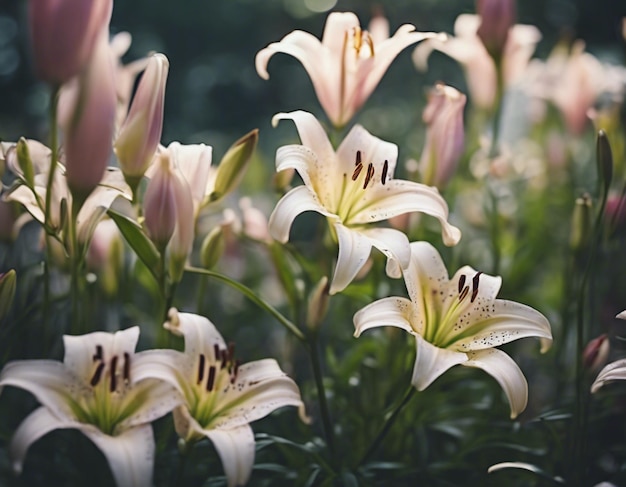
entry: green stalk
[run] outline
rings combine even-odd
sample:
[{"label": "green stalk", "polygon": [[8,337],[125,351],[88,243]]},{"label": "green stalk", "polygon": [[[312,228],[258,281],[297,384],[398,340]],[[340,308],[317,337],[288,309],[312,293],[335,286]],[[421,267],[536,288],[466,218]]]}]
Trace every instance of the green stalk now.
[{"label": "green stalk", "polygon": [[293,323],[272,306],[259,297],[248,287],[220,273],[200,268],[192,267],[186,267],[185,270],[192,273],[212,277],[221,281],[245,295],[249,299],[272,316],[297,338],[303,342],[307,341],[306,337],[302,331]]},{"label": "green stalk", "polygon": [[362,465],[367,462],[376,451],[384,439],[395,422],[400,412],[408,403],[414,395],[417,390],[411,384],[402,400],[387,419],[379,433],[371,444],[369,448],[360,461],[358,465]]},{"label": "green stalk", "polygon": [[334,433],[327,400],[326,395],[319,353],[319,344],[318,335],[315,331],[310,337],[310,343],[309,352],[315,380],[323,427],[331,458],[335,459]]}]

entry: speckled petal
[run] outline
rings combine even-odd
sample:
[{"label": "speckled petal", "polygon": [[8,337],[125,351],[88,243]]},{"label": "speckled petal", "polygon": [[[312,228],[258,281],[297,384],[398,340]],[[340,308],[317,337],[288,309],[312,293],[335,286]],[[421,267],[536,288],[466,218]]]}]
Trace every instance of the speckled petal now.
[{"label": "speckled petal", "polygon": [[335,223],[334,227],[337,235],[339,248],[338,257],[334,273],[329,292],[332,295],[345,289],[352,281],[366,262],[371,252],[372,243],[370,239],[362,233],[356,230],[353,230],[339,223]]}]

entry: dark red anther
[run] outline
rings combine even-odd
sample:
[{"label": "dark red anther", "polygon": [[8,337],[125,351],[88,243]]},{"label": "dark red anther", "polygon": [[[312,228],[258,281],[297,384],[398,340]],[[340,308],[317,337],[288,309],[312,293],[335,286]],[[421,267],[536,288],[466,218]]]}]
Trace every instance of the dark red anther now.
[{"label": "dark red anther", "polygon": [[383,165],[381,181],[383,185],[385,185],[388,172],[388,160],[385,160]]},{"label": "dark red anther", "polygon": [[216,374],[216,367],[212,365],[209,368],[209,373],[207,382],[206,386],[206,390],[210,392],[211,391],[212,391],[214,386]]},{"label": "dark red anther", "polygon": [[356,155],[355,166],[361,165],[361,151],[359,150],[357,150]]},{"label": "dark red anther", "polygon": [[126,381],[130,381],[130,355],[128,352],[124,352],[124,356],[123,375],[123,379]]},{"label": "dark red anther", "polygon": [[117,384],[117,380],[116,371],[118,358],[117,356],[113,356],[111,360],[110,367],[110,392],[114,392],[116,389]]},{"label": "dark red anther", "polygon": [[103,349],[101,345],[97,345],[96,348],[96,352],[93,356],[93,361],[103,360]]},{"label": "dark red anther", "polygon": [[458,284],[458,292],[461,293],[465,285],[466,280],[466,276],[464,274],[460,276]]},{"label": "dark red anther", "polygon": [[197,384],[201,383],[204,377],[205,365],[205,358],[204,354],[200,354],[199,358],[198,371]]},{"label": "dark red anther", "polygon": [[355,181],[358,177],[363,167],[364,166],[360,163],[359,163],[354,170],[352,177],[352,181]]},{"label": "dark red anther", "polygon": [[96,368],[95,372],[90,381],[90,386],[94,387],[100,382],[104,368],[104,363],[100,362]]},{"label": "dark red anther", "polygon": [[367,172],[364,183],[363,188],[364,189],[366,189],[371,179],[373,178],[374,174],[374,167],[372,163],[369,163],[367,170]]},{"label": "dark red anther", "polygon": [[471,302],[473,303],[476,298],[478,293],[479,283],[479,279],[482,272],[478,272],[473,278],[472,283],[472,295],[470,301]]}]

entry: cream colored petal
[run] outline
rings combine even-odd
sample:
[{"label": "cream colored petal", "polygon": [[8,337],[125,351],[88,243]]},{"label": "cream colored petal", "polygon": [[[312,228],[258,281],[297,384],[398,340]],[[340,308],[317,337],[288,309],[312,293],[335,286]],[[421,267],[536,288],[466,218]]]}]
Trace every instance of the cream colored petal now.
[{"label": "cream colored petal", "polygon": [[151,424],[144,424],[127,430],[116,436],[106,435],[96,428],[88,426],[80,429],[102,452],[106,458],[118,487],[152,487],[155,446],[153,433]]},{"label": "cream colored petal", "polygon": [[609,382],[617,380],[626,380],[626,359],[621,359],[606,365],[598,374],[591,387],[591,392],[595,393],[601,388]]},{"label": "cream colored petal", "polygon": [[387,297],[374,302],[364,307],[355,314],[353,320],[355,328],[354,336],[359,337],[364,331],[381,326],[391,326],[400,328],[412,334],[416,333],[411,324],[410,317],[412,313],[413,304],[408,299],[399,297]]},{"label": "cream colored petal", "polygon": [[255,444],[253,432],[250,425],[246,424],[233,429],[217,430],[204,430],[205,435],[211,440],[221,459],[223,468],[227,478],[227,483],[228,487],[243,486],[248,482],[254,462],[255,450]]},{"label": "cream colored petal", "polygon": [[[175,387],[160,379],[147,379],[134,384],[126,393],[123,400],[124,408],[120,413],[122,417],[126,417],[125,420],[116,426],[116,432],[149,423],[162,417],[184,402],[184,399],[180,391]],[[131,370],[131,377],[133,376],[134,370]]]},{"label": "cream colored petal", "polygon": [[303,405],[298,387],[295,382],[282,371],[274,359],[265,359],[257,361],[250,362],[239,367],[237,379],[220,398],[220,402],[216,409],[217,418],[211,422],[211,428],[224,429],[232,429],[262,418],[279,408],[286,406],[294,406],[303,409]]},{"label": "cream colored petal", "polygon": [[272,125],[276,127],[280,120],[291,119],[295,124],[303,146],[310,148],[322,164],[331,164],[335,158],[335,154],[332,146],[324,129],[315,116],[308,112],[299,110],[287,113],[277,113],[272,119]]},{"label": "cream colored petal", "polygon": [[409,242],[407,236],[402,232],[391,228],[371,227],[359,231],[370,239],[372,246],[376,248],[386,256],[387,258],[396,262],[403,268],[407,268],[409,265],[411,252]]},{"label": "cream colored petal", "polygon": [[[125,353],[132,357],[134,353],[140,332],[139,327],[135,326],[115,333],[101,332],[95,332],[79,336],[63,335],[64,349],[64,362],[67,369],[73,372],[84,384],[88,384],[94,372],[94,362],[99,358],[104,362],[110,361],[113,356],[124,357]],[[102,348],[100,357],[93,358],[98,352],[98,347]]]},{"label": "cream colored petal", "polygon": [[545,316],[529,306],[506,300],[482,301],[478,298],[474,301],[474,306],[468,314],[462,316],[467,326],[455,332],[457,336],[453,347],[458,350],[467,352],[481,350],[501,345],[521,338],[536,337],[543,339],[542,344],[542,353],[548,349],[552,341],[550,324]]},{"label": "cream colored petal", "polygon": [[421,335],[416,335],[416,359],[411,383],[420,391],[426,389],[432,382],[453,366],[466,362],[468,358],[466,354],[446,349],[439,348],[424,340]]},{"label": "cream colored petal", "polygon": [[407,290],[412,301],[419,305],[429,298],[427,295],[437,294],[447,287],[449,281],[447,269],[437,250],[429,242],[413,242],[410,244],[411,254],[411,260],[409,266],[404,273],[404,277]]},{"label": "cream colored petal", "polygon": [[[374,174],[370,188],[376,184],[380,183],[385,162],[387,160],[387,178],[391,179],[394,173],[397,161],[398,153],[398,149],[397,145],[383,140],[372,135],[360,125],[356,125],[350,131],[343,140],[337,150],[337,172],[347,174],[349,178],[354,171],[357,151],[361,153],[361,160],[365,169],[371,163],[374,169]],[[365,174],[366,170],[361,171]]]},{"label": "cream colored petal", "polygon": [[72,409],[73,395],[80,393],[84,385],[68,369],[62,362],[48,360],[21,360],[7,363],[0,374],[0,387],[11,386],[23,389],[34,395],[40,403],[47,407],[57,418],[66,418],[67,422],[75,419],[75,415]]},{"label": "cream colored petal", "polygon": [[314,211],[326,216],[331,217],[335,216],[324,208],[315,195],[307,186],[299,186],[292,189],[279,200],[270,216],[268,225],[270,234],[277,241],[284,243],[288,241],[291,227],[296,217],[302,213],[308,211]]},{"label": "cream colored petal", "polygon": [[164,327],[176,335],[184,337],[185,343],[185,355],[194,359],[203,353],[209,362],[214,362],[218,360],[215,354],[215,344],[220,350],[226,349],[226,345],[222,336],[213,324],[206,318],[202,316],[190,313],[179,313],[175,308],[171,308],[168,314],[168,320],[164,323]]},{"label": "cream colored petal", "polygon": [[167,149],[173,162],[175,167],[180,171],[189,185],[194,203],[198,205],[213,188],[207,188],[212,161],[212,147],[204,144],[182,145],[177,142],[172,142]]},{"label": "cream colored petal", "polygon": [[353,230],[339,223],[335,223],[334,226],[338,240],[339,251],[335,269],[329,292],[332,295],[345,289],[352,281],[365,264],[370,255],[372,244],[371,240],[365,235],[357,230]]},{"label": "cream colored petal", "polygon": [[358,205],[351,212],[350,224],[362,224],[385,220],[408,212],[420,212],[435,217],[440,221],[442,228],[442,239],[447,246],[457,245],[461,237],[461,233],[459,229],[448,222],[448,208],[447,204],[436,188],[431,187],[410,181],[398,180],[392,180],[383,185],[377,185],[368,189],[364,194]]},{"label": "cream colored petal", "polygon": [[489,349],[476,352],[472,352],[468,353],[469,360],[461,365],[472,367],[480,368],[495,378],[505,392],[511,407],[511,419],[515,418],[526,408],[528,395],[528,384],[522,372],[514,360],[505,353],[497,349]]},{"label": "cream colored petal", "polygon": [[61,420],[48,409],[41,406],[24,419],[15,432],[10,442],[9,451],[13,469],[17,474],[21,473],[24,461],[28,450],[31,444],[55,429],[78,428],[81,424],[65,419]]}]

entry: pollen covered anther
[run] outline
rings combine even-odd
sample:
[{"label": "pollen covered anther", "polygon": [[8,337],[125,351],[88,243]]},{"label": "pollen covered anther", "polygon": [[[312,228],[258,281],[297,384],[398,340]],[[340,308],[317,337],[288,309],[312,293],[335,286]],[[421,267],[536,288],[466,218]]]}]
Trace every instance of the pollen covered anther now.
[{"label": "pollen covered anther", "polygon": [[128,352],[124,352],[123,378],[126,384],[130,382],[130,355]]},{"label": "pollen covered anther", "polygon": [[482,272],[477,272],[477,274],[473,277],[472,282],[472,295],[470,301],[472,304],[476,298],[478,293],[479,283],[479,279]]},{"label": "pollen covered anther", "polygon": [[96,368],[96,369],[90,381],[90,386],[94,387],[100,382],[104,368],[104,363],[101,361]]},{"label": "pollen covered anther", "polygon": [[385,185],[388,172],[388,160],[385,160],[384,163],[382,171],[381,181],[383,185]]},{"label": "pollen covered anther", "polygon": [[118,358],[117,356],[113,356],[111,360],[110,367],[110,392],[114,392],[116,390],[117,386],[117,375],[116,373]]},{"label": "pollen covered anther", "polygon": [[373,178],[374,174],[374,167],[372,163],[369,163],[363,187],[363,189],[366,189],[371,179]]},{"label": "pollen covered anther", "polygon": [[198,373],[197,384],[199,384],[204,380],[205,361],[206,360],[204,354],[200,354],[199,358],[198,369]]},{"label": "pollen covered anther", "polygon": [[209,367],[209,373],[206,386],[206,390],[209,392],[212,391],[215,383],[216,371],[216,367],[212,365],[212,366]]},{"label": "pollen covered anther", "polygon": [[458,290],[459,294],[461,293],[464,287],[466,281],[466,277],[463,273],[459,278],[458,286]]}]

